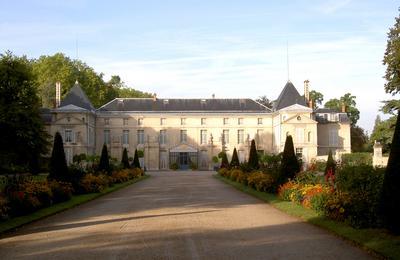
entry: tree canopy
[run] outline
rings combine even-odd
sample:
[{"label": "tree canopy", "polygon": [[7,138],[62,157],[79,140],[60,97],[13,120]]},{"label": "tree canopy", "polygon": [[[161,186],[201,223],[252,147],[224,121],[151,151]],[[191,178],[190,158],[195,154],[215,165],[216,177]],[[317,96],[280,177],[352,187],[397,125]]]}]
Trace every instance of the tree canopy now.
[{"label": "tree canopy", "polygon": [[360,116],[359,117],[360,112],[356,107],[356,96],[351,95],[351,93],[347,93],[338,99],[337,98],[331,99],[325,103],[324,107],[327,108],[335,109],[341,111],[342,105],[344,105],[346,110],[346,112],[351,122],[351,126],[355,126]]},{"label": "tree canopy", "polygon": [[44,128],[43,122],[40,116],[40,104],[31,63],[25,56],[21,57],[14,56],[10,51],[0,55],[0,155],[0,169],[6,172],[11,171],[15,165],[27,167],[34,172],[38,171],[38,161],[41,154],[47,153],[49,144],[48,140],[49,137]]},{"label": "tree canopy", "polygon": [[267,96],[263,95],[265,96],[261,96],[257,99],[255,100],[259,103],[271,109],[273,108],[273,104],[272,101],[267,98]]},{"label": "tree canopy", "polygon": [[320,105],[321,105],[324,98],[323,99],[323,94],[314,90],[312,90],[312,92],[311,90],[309,94],[310,100],[314,101],[313,102],[313,109],[315,109]]},{"label": "tree canopy", "polygon": [[151,97],[151,94],[142,92],[128,87],[122,82],[120,77],[115,75],[111,77],[110,81],[106,82],[103,78],[103,73],[98,73],[91,67],[79,60],[73,60],[62,53],[57,53],[53,55],[44,55],[31,61],[34,74],[36,78],[36,82],[43,107],[53,107],[55,100],[55,84],[58,80],[61,84],[62,97],[64,97],[77,80],[94,106],[98,107],[108,102],[117,97]]}]

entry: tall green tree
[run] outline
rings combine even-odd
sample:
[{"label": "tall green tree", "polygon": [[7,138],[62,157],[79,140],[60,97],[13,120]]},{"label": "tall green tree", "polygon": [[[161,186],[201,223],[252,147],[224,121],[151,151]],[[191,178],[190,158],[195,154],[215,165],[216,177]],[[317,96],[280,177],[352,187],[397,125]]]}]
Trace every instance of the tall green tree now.
[{"label": "tall green tree", "polygon": [[382,191],[382,196],[381,200],[384,220],[388,228],[396,234],[400,234],[400,206],[400,195],[398,191],[400,184],[400,142],[400,117],[398,114],[391,148],[388,162],[385,174]]},{"label": "tall green tree", "polygon": [[230,167],[235,168],[235,167],[239,167],[240,165],[240,164],[237,152],[236,147],[235,147],[233,152],[231,161],[230,163]]},{"label": "tall green tree", "polygon": [[336,170],[336,163],[334,159],[333,160],[332,152],[330,149],[329,152],[328,157],[325,170],[324,174],[326,175],[330,169],[331,171],[332,169],[333,174],[335,174]]},{"label": "tall green tree", "polygon": [[256,148],[255,142],[254,138],[251,142],[251,146],[250,148],[248,164],[251,169],[255,170],[259,168],[259,161],[258,154]]},{"label": "tall green tree", "polygon": [[314,90],[312,90],[312,92],[311,90],[309,94],[310,100],[314,101],[313,102],[313,109],[319,108],[317,107],[320,105],[321,105],[324,98],[322,93],[318,92]]},{"label": "tall green tree", "polygon": [[293,140],[291,135],[288,135],[285,142],[284,150],[282,155],[282,159],[280,168],[280,172],[278,178],[278,184],[282,184],[288,181],[288,179],[293,179],[295,176],[300,170],[300,165],[294,150]]},{"label": "tall green tree", "polygon": [[68,175],[68,169],[65,156],[62,137],[61,136],[59,132],[56,132],[54,139],[52,152],[50,160],[49,168],[49,172],[48,179],[52,180],[63,181],[70,181],[70,179]]},{"label": "tall green tree", "polygon": [[121,163],[124,169],[130,168],[128,155],[126,147],[125,149],[124,147],[121,161]]},{"label": "tall green tree", "polygon": [[364,152],[368,150],[368,142],[369,140],[367,134],[365,134],[364,129],[356,125],[351,127],[351,148],[352,152]]},{"label": "tall green tree", "polygon": [[327,108],[335,109],[339,111],[341,111],[343,105],[345,106],[346,112],[351,122],[351,126],[355,126],[360,116],[359,117],[360,112],[359,111],[356,107],[356,96],[351,95],[350,93],[347,93],[339,99],[333,98],[335,99],[331,99],[325,103],[324,107]]},{"label": "tall green tree", "polygon": [[111,169],[109,159],[108,150],[106,144],[103,144],[100,160],[98,168],[101,171],[103,171],[109,174],[111,173]]},{"label": "tall green tree", "polygon": [[139,168],[139,169],[141,168],[139,160],[139,157],[137,149],[135,149],[134,158],[133,162],[132,164],[133,168]]},{"label": "tall green tree", "polygon": [[382,146],[382,151],[385,153],[389,151],[392,143],[397,116],[393,116],[383,121],[379,120],[378,122],[376,119],[374,128],[369,138],[371,147],[373,146],[375,141],[381,142]]},{"label": "tall green tree", "polygon": [[259,103],[271,109],[273,108],[273,104],[272,101],[267,98],[267,96],[263,95],[265,96],[261,96],[257,99],[255,100]]},{"label": "tall green tree", "polygon": [[28,168],[35,173],[38,169],[39,155],[47,153],[49,144],[48,139],[49,137],[44,128],[43,121],[40,116],[40,103],[37,94],[34,75],[29,61],[25,56],[21,57],[14,56],[10,51],[0,55],[0,153],[0,170],[3,172],[10,172],[17,166],[24,168]]}]

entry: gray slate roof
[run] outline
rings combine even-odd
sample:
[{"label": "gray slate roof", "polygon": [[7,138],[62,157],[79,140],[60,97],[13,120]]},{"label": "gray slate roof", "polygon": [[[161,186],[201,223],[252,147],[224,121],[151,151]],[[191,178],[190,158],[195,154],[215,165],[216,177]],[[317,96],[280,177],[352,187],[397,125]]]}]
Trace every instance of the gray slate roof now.
[{"label": "gray slate roof", "polygon": [[268,108],[258,103],[251,99],[158,99],[154,100],[151,98],[117,98],[98,109],[98,111],[130,111],[153,112],[212,112],[230,111],[241,112],[271,112]]},{"label": "gray slate roof", "polygon": [[302,97],[294,86],[289,80],[280,94],[278,98],[274,103],[274,111],[279,110],[286,107],[296,104],[307,106],[303,96]]},{"label": "gray slate roof", "polygon": [[94,110],[94,108],[92,104],[80,86],[78,82],[75,83],[75,84],[70,90],[67,95],[61,102],[60,107],[61,107],[69,105],[73,105],[89,110]]},{"label": "gray slate roof", "polygon": [[340,113],[340,111],[336,109],[326,108],[318,108],[313,112],[318,113]]}]

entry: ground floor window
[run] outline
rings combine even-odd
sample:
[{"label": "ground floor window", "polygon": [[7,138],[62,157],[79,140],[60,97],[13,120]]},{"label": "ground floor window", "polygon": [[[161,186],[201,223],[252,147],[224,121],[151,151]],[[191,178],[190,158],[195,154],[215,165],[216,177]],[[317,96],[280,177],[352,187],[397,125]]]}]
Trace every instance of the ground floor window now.
[{"label": "ground floor window", "polygon": [[301,159],[303,155],[303,148],[296,148],[296,156]]}]

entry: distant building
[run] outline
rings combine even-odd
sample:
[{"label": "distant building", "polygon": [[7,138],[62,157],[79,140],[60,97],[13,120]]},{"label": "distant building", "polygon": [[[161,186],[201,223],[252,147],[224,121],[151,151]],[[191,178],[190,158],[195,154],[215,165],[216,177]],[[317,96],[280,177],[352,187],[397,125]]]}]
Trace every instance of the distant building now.
[{"label": "distant building", "polygon": [[77,82],[57,108],[41,112],[48,131],[53,136],[58,130],[63,136],[65,152],[68,163],[72,162],[73,155],[82,153],[89,154],[100,154],[103,143],[108,146],[111,156],[120,159],[124,148],[128,150],[129,156],[133,156],[134,149],[143,150],[145,167],[150,170],[168,169],[172,163],[177,163],[182,168],[188,168],[192,162],[200,169],[213,169],[212,157],[225,150],[229,158],[236,147],[240,161],[247,161],[251,140],[255,139],[259,152],[274,153],[282,153],[287,135],[292,135],[296,153],[305,163],[309,163],[319,155],[327,155],[330,149],[334,153],[346,153],[351,151],[350,142],[350,123],[346,113],[327,109],[318,109],[314,111],[308,99],[308,81],[305,81],[305,95],[302,97],[291,82],[287,83],[271,109],[251,99],[221,99],[217,98],[205,99],[160,99],[155,96],[151,98],[116,98],[96,110]]}]

